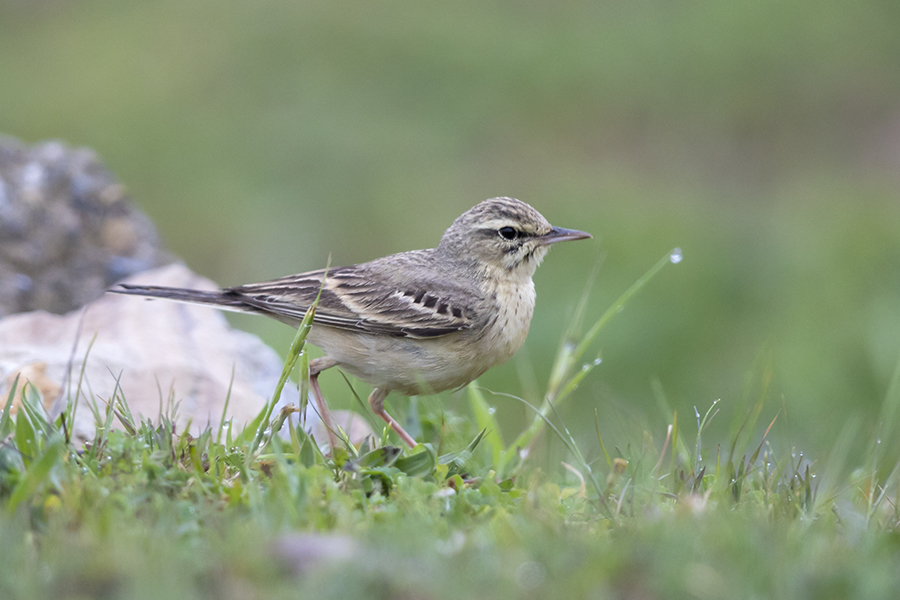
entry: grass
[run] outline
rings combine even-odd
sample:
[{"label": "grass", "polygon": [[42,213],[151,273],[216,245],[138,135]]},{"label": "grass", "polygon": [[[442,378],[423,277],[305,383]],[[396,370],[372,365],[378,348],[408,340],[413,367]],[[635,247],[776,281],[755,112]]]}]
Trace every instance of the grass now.
[{"label": "grass", "polygon": [[[602,375],[591,374],[562,411],[590,415],[599,403],[607,446],[624,446],[644,428],[656,431],[657,398],[649,383],[658,380],[681,417],[719,397],[724,401],[707,434],[726,441],[733,399],[741,396],[745,370],[766,346],[772,399],[787,398],[776,430],[813,455],[824,456],[848,419],[874,424],[900,345],[900,213],[893,136],[900,95],[900,14],[895,3],[872,0],[824,3],[812,14],[804,2],[567,2],[551,11],[542,5],[464,3],[435,7],[404,0],[376,7],[368,3],[237,2],[213,12],[203,2],[118,0],[120,2],[0,2],[0,130],[30,143],[53,138],[94,149],[157,225],[167,247],[197,271],[227,287],[322,267],[331,253],[335,264],[352,264],[412,248],[432,247],[455,216],[489,195],[511,195],[530,202],[553,223],[592,232],[596,241],[554,249],[535,277],[538,311],[517,369],[539,374],[534,385],[510,367],[488,371],[480,383],[539,403],[572,299],[572,283],[589,271],[600,249],[609,255],[586,312],[599,315],[664,249],[680,244],[692,260],[656,281],[659,291],[629,304],[629,316],[605,328]],[[290,344],[292,332],[276,321],[248,317],[239,323],[280,351]],[[525,404],[497,401],[497,418],[512,440],[534,417]],[[320,378],[336,409],[354,406],[340,378]],[[566,417],[571,432],[586,445],[595,427],[592,418]],[[865,448],[855,445],[852,460],[860,463]]]},{"label": "grass", "polygon": [[[82,448],[72,444],[67,430],[80,388],[57,418],[49,417],[34,386],[15,383],[4,402],[0,431],[0,598],[393,598],[860,598],[894,598],[900,582],[900,511],[897,506],[900,466],[887,450],[889,439],[875,440],[866,463],[846,468],[848,439],[839,440],[827,460],[810,459],[769,441],[777,416],[763,430],[756,422],[764,407],[752,404],[728,441],[707,439],[707,425],[719,414],[716,402],[696,418],[696,432],[673,412],[658,441],[649,431],[623,448],[606,449],[598,421],[596,443],[578,445],[555,409],[596,364],[579,365],[592,340],[640,287],[671,259],[668,254],[581,337],[577,315],[559,350],[543,406],[535,408],[535,421],[508,446],[480,387],[467,389],[474,415],[465,434],[471,442],[439,455],[448,440],[436,439],[408,451],[387,443],[388,433],[324,456],[290,410],[272,414],[278,391],[250,425],[238,431],[228,421],[195,437],[177,429],[173,403],[154,422],[132,416],[122,390],[94,411],[98,426],[94,439]],[[565,466],[542,470],[529,450],[539,435],[556,435],[565,443]],[[889,436],[900,398],[899,374],[884,400],[882,433]],[[299,328],[278,390],[298,361],[302,369],[306,326]],[[421,431],[441,432],[441,424],[422,422]]]}]

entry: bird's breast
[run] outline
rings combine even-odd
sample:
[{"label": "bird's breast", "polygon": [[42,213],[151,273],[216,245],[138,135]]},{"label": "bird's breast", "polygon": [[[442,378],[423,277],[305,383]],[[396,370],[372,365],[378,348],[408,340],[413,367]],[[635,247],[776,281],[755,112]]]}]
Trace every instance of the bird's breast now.
[{"label": "bird's breast", "polygon": [[493,286],[492,294],[496,308],[495,316],[485,329],[484,335],[485,339],[486,358],[492,366],[506,361],[521,348],[527,336],[535,305],[535,291],[533,281],[529,277],[518,280],[496,282]]}]

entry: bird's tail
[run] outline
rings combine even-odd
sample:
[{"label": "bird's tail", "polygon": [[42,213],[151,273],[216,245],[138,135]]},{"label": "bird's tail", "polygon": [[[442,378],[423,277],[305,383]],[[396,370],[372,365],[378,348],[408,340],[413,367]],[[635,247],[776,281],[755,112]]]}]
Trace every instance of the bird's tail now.
[{"label": "bird's tail", "polygon": [[111,288],[107,291],[115,293],[165,299],[180,302],[214,306],[220,309],[237,312],[254,313],[260,313],[261,311],[245,302],[240,295],[231,293],[226,290],[209,291],[169,287],[132,285],[128,284],[120,284],[116,287]]}]

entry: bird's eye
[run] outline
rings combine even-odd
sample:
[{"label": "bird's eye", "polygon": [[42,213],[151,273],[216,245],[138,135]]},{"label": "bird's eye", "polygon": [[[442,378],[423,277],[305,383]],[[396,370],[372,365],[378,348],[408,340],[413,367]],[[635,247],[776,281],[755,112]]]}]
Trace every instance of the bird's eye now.
[{"label": "bird's eye", "polygon": [[516,229],[510,226],[506,226],[499,229],[498,232],[500,236],[507,240],[512,240],[514,239],[519,235]]}]

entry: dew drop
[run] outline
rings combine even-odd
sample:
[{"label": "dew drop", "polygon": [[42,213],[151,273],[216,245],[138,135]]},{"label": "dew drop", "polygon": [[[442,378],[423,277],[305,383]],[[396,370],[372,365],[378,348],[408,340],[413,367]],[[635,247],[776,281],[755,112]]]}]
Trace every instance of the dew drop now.
[{"label": "dew drop", "polygon": [[601,358],[596,358],[593,363],[596,367],[597,366],[601,364],[603,359]]},{"label": "dew drop", "polygon": [[489,415],[492,415],[496,413],[496,408],[494,407],[489,407],[487,412],[488,412]]},{"label": "dew drop", "polygon": [[590,370],[591,367],[592,366],[586,363],[582,365],[582,371],[586,372]]},{"label": "dew drop", "polygon": [[669,257],[671,263],[676,264],[680,263],[683,258],[683,254],[681,248],[676,248],[672,250],[672,251]]}]

